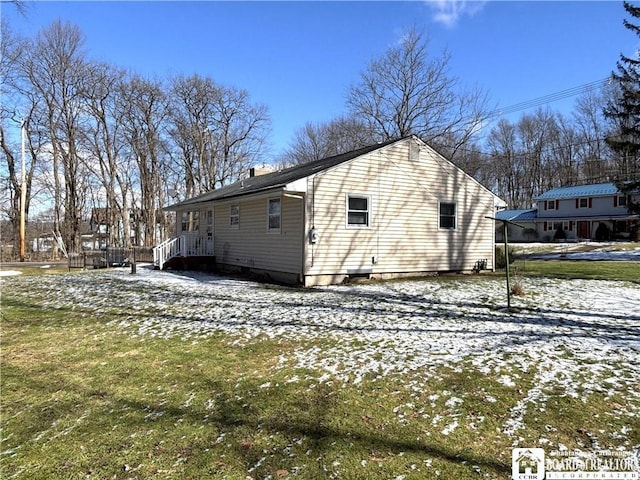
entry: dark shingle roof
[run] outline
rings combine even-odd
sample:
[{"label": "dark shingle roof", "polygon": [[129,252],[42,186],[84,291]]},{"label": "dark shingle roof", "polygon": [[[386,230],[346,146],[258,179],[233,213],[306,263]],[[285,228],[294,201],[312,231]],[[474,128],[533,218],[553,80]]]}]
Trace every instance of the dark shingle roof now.
[{"label": "dark shingle roof", "polygon": [[165,208],[165,210],[172,210],[176,208],[200,203],[231,198],[254,193],[258,193],[281,188],[292,182],[309,176],[389,145],[403,139],[394,139],[386,142],[368,146],[345,153],[284,169],[279,171],[244,179],[223,187],[177,203]]}]

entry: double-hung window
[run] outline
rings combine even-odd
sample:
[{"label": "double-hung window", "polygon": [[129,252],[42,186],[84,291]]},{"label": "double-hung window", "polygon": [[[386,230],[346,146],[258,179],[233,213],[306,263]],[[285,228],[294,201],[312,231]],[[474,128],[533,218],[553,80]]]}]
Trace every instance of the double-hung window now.
[{"label": "double-hung window", "polygon": [[268,200],[268,233],[281,233],[281,198],[272,198]]},{"label": "double-hung window", "polygon": [[231,204],[230,207],[230,217],[229,215],[230,222],[229,224],[230,228],[234,229],[238,229],[240,225],[240,205],[238,204]]},{"label": "double-hung window", "polygon": [[439,229],[450,229],[452,230],[456,229],[456,203],[448,202],[440,202],[439,207]]},{"label": "double-hung window", "polygon": [[370,200],[369,196],[361,195],[347,194],[347,227],[354,228],[362,228],[370,226]]}]

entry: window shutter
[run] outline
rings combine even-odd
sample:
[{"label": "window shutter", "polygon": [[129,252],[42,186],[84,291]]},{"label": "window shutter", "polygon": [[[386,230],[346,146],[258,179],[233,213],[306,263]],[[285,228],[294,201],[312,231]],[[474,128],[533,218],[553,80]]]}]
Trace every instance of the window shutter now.
[{"label": "window shutter", "polygon": [[613,198],[613,204],[614,208],[618,206],[618,198],[619,197],[615,196]]},{"label": "window shutter", "polygon": [[578,209],[579,207],[579,200],[577,197],[575,200],[575,208]]},{"label": "window shutter", "polygon": [[589,201],[588,202],[589,208],[592,208],[592,197],[589,197]]},{"label": "window shutter", "polygon": [[547,222],[545,222],[547,221],[543,222],[543,231],[547,231]]},{"label": "window shutter", "polygon": [[573,223],[574,223],[573,221],[569,221],[569,231],[573,231]]}]

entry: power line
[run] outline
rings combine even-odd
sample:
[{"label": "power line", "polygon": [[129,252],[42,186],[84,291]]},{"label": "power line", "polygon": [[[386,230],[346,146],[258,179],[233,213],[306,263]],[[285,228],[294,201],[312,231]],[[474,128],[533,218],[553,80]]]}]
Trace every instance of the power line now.
[{"label": "power line", "polygon": [[507,106],[503,107],[499,107],[495,110],[489,113],[489,118],[496,117],[509,114],[543,105],[560,100],[601,88],[603,86],[610,81],[609,77],[598,80],[574,87],[546,95]]}]

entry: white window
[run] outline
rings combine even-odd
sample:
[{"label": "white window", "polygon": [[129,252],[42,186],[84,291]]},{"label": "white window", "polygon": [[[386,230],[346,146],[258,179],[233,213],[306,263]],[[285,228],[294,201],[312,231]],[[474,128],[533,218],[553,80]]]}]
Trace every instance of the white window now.
[{"label": "white window", "polygon": [[370,207],[370,201],[369,196],[348,194],[347,197],[347,227],[358,228],[369,227],[370,217],[369,209]]},{"label": "white window", "polygon": [[281,198],[273,198],[268,200],[268,233],[280,233],[281,229]]},{"label": "white window", "polygon": [[568,226],[568,222],[558,221],[554,221],[556,222],[549,222],[548,225],[548,230],[552,230],[554,231],[559,229],[568,230],[569,230]]},{"label": "white window", "polygon": [[439,228],[444,229],[456,229],[456,203],[440,202],[439,207]]},{"label": "white window", "polygon": [[212,209],[210,209],[206,211],[206,234],[208,239],[212,239],[213,237],[213,233],[214,223],[213,221],[214,217],[214,213]]},{"label": "white window", "polygon": [[240,205],[238,204],[231,204],[230,207],[229,222],[230,220],[229,226],[233,229],[238,229],[240,225]]},{"label": "white window", "polygon": [[181,215],[181,232],[199,232],[199,213],[201,212],[197,211],[183,211]]}]

